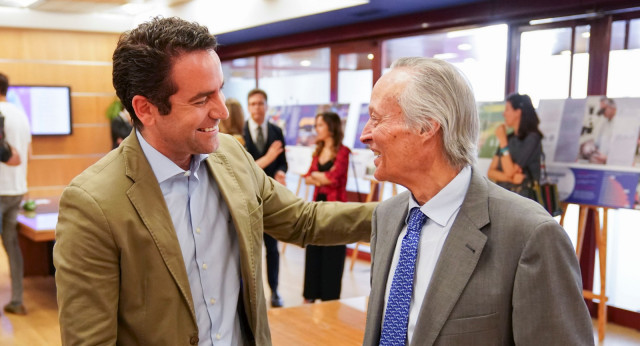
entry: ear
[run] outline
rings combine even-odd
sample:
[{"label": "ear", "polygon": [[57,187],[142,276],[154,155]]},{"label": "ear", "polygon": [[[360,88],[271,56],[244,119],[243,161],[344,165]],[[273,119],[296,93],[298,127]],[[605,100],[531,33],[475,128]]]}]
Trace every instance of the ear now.
[{"label": "ear", "polygon": [[425,129],[421,129],[420,131],[420,135],[424,140],[428,140],[435,136],[440,130],[440,125],[437,121],[433,120],[429,120],[431,126],[430,130]]},{"label": "ear", "polygon": [[140,121],[145,127],[151,125],[155,122],[156,117],[159,113],[157,107],[150,102],[146,97],[139,95],[135,95],[132,100],[132,106],[137,116]]}]

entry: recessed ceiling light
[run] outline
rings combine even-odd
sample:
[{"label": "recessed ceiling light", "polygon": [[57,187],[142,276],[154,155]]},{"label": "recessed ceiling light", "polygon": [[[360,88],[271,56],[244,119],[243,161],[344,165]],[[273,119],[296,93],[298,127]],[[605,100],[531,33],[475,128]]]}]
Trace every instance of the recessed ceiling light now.
[{"label": "recessed ceiling light", "polygon": [[374,54],[370,53],[367,55],[368,60],[373,60],[374,58]]},{"label": "recessed ceiling light", "polygon": [[463,43],[459,45],[458,44],[458,49],[462,51],[468,51],[472,49],[472,45],[468,43]]},{"label": "recessed ceiling light", "polygon": [[311,64],[312,63],[308,60],[302,60],[301,62],[300,60],[300,65],[306,67],[310,66]]},{"label": "recessed ceiling light", "polygon": [[433,57],[437,59],[445,60],[448,59],[452,59],[458,57],[458,54],[454,53],[443,53],[439,54],[435,54]]}]

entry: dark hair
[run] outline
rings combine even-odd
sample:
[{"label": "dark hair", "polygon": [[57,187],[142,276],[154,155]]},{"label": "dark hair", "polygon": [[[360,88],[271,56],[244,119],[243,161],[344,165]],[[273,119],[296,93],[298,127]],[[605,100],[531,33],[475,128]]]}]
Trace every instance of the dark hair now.
[{"label": "dark hair", "polygon": [[8,78],[5,74],[1,73],[0,74],[0,95],[5,96],[6,96],[9,84],[9,82]]},{"label": "dark hair", "polygon": [[267,95],[267,93],[263,90],[259,88],[256,88],[249,91],[247,98],[248,99],[254,95],[257,94],[261,94],[264,98],[265,102],[266,101],[268,100]]},{"label": "dark hair", "polygon": [[136,28],[121,35],[113,55],[113,83],[116,93],[131,116],[135,128],[141,128],[142,124],[138,118],[132,106],[132,100],[135,95],[140,95],[145,97],[158,108],[160,114],[167,115],[171,110],[171,104],[168,98],[177,92],[177,87],[174,83],[171,75],[173,64],[177,58],[184,54],[199,51],[214,50],[217,46],[216,38],[208,31],[207,27],[175,17],[169,18],[156,17],[151,20],[141,24]]},{"label": "dark hair", "polygon": [[506,101],[509,102],[514,110],[519,109],[521,110],[521,117],[517,135],[519,139],[523,139],[531,132],[538,133],[542,139],[543,135],[538,126],[540,122],[535,109],[533,106],[531,99],[528,95],[524,94],[513,93],[513,94],[508,95]]},{"label": "dark hair", "polygon": [[[337,152],[342,142],[344,135],[342,128],[342,123],[340,117],[336,113],[332,112],[321,112],[316,115],[316,122],[319,117],[322,117],[323,121],[327,124],[329,133],[330,133],[334,143],[333,152],[337,154]],[[324,146],[324,141],[316,143],[316,148],[312,156],[318,156],[322,150]]]}]

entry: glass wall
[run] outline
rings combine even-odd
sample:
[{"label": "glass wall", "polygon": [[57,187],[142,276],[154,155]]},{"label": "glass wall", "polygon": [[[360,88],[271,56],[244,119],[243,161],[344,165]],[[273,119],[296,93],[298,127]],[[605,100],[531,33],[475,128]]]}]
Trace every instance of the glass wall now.
[{"label": "glass wall", "polygon": [[222,62],[222,66],[224,78],[224,83],[223,92],[226,98],[236,98],[242,105],[245,112],[245,116],[248,116],[247,112],[247,95],[250,90],[256,87],[255,65],[256,57],[248,57],[246,58],[240,58]]},{"label": "glass wall", "polygon": [[392,62],[400,57],[415,56],[433,57],[445,60],[455,65],[466,75],[473,87],[477,101],[481,102],[490,101],[499,101],[504,100],[505,92],[505,78],[506,70],[508,26],[503,24],[472,29],[452,31],[448,32],[407,37],[384,41],[382,63],[384,73],[389,69]]},{"label": "glass wall", "polygon": [[259,56],[259,72],[258,85],[268,93],[270,106],[278,105],[319,104],[330,102],[330,48],[324,48]]},{"label": "glass wall", "polygon": [[568,27],[528,31],[521,33],[521,40],[518,73],[518,80],[517,91],[531,96],[536,107],[540,99],[549,99],[582,98],[586,97],[589,59],[589,50],[590,26],[577,26],[575,32],[575,39],[572,52],[573,27]]},{"label": "glass wall", "polygon": [[[607,88],[607,96],[612,97],[640,97],[640,88],[638,84],[640,77],[640,19],[634,19],[629,21],[626,20],[613,22],[612,24],[611,45],[609,57]],[[629,30],[627,32],[627,26],[629,26]]]}]

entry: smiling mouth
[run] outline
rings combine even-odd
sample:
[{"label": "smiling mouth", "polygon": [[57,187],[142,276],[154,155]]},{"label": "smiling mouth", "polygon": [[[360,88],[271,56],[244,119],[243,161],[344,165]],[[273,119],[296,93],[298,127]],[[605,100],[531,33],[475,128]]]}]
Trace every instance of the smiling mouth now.
[{"label": "smiling mouth", "polygon": [[204,132],[213,132],[217,130],[217,127],[212,127],[208,128],[201,128],[197,129],[197,131]]},{"label": "smiling mouth", "polygon": [[382,155],[379,151],[373,150],[372,151],[374,154],[374,159],[377,158],[381,157]]}]

